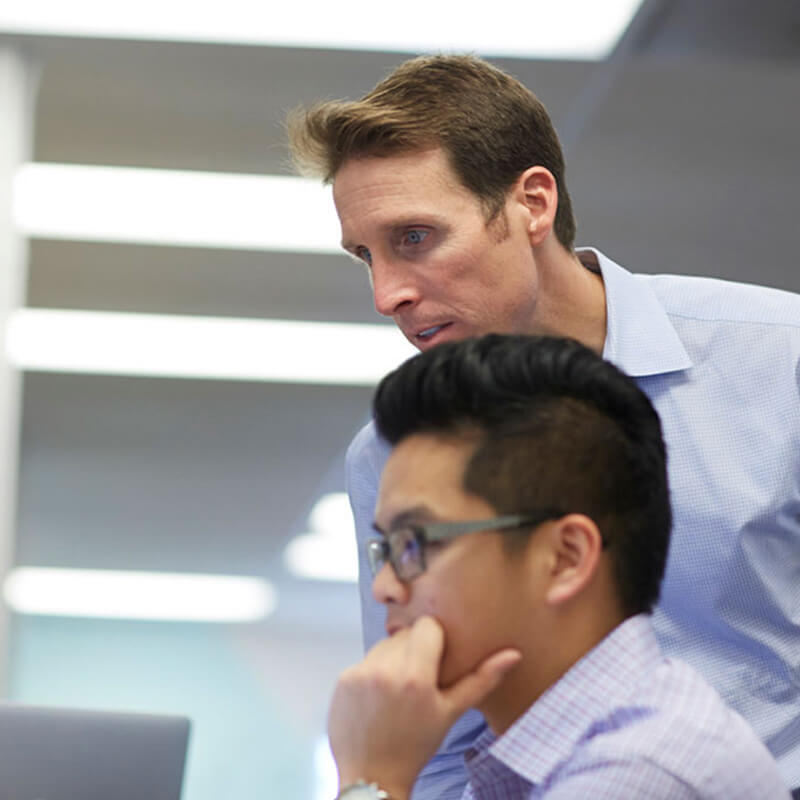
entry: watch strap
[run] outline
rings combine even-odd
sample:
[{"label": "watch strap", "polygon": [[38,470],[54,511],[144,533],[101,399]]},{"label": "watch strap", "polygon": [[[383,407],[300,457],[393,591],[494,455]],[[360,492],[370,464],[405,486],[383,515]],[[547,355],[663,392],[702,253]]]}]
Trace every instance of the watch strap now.
[{"label": "watch strap", "polygon": [[392,800],[391,796],[385,791],[379,788],[378,783],[368,783],[363,780],[359,780],[354,783],[342,788],[335,800]]}]

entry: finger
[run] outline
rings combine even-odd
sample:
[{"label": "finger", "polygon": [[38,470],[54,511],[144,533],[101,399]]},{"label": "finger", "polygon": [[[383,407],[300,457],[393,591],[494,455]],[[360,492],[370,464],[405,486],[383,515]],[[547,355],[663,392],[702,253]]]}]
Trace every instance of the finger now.
[{"label": "finger", "polygon": [[495,653],[484,660],[470,673],[442,692],[447,704],[451,706],[453,715],[457,717],[467,709],[475,706],[497,687],[505,675],[520,662],[522,655],[518,650],[509,648]]},{"label": "finger", "polygon": [[440,623],[433,616],[423,616],[416,620],[410,630],[407,642],[408,651],[415,663],[423,667],[424,677],[438,683],[438,675],[445,644],[445,635],[444,630]]}]

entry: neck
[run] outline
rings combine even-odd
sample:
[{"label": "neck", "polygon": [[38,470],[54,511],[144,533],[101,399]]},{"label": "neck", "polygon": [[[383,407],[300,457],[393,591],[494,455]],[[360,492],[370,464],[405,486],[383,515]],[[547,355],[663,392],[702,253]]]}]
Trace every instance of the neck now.
[{"label": "neck", "polygon": [[537,247],[535,253],[539,282],[539,289],[537,305],[537,328],[536,333],[573,338],[602,355],[605,342],[607,321],[605,291],[601,275],[586,268],[576,254],[566,251],[553,237]]}]

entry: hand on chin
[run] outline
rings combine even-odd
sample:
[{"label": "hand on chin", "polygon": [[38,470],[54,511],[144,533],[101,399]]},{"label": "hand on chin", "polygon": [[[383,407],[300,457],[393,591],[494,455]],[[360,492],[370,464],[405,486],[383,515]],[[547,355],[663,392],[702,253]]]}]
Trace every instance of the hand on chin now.
[{"label": "hand on chin", "polygon": [[392,797],[407,797],[420,770],[435,752],[452,724],[467,709],[475,706],[497,686],[504,675],[521,657],[519,651],[507,649],[493,654],[464,674],[450,678],[439,670],[444,665],[445,633],[440,623],[430,616],[424,616],[375,645],[361,662],[342,673],[333,696],[328,723],[330,743],[343,785],[362,779],[378,782]]}]

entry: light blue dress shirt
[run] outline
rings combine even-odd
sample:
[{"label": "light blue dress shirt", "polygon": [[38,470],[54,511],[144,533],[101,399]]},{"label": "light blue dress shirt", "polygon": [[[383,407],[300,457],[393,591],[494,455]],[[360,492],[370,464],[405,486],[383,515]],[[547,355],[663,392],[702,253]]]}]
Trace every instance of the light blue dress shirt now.
[{"label": "light blue dress shirt", "polygon": [[[607,332],[603,356],[636,379],[660,413],[667,447],[674,520],[671,548],[660,603],[652,619],[664,653],[688,661],[747,720],[778,761],[785,781],[800,787],[800,296],[771,289],[696,277],[633,275],[595,250],[578,252],[587,268],[601,271],[606,291]],[[346,478],[359,540],[363,634],[366,648],[384,635],[385,610],[372,598],[370,573],[362,544],[370,535],[378,483],[389,449],[369,423],[354,439],[347,453]],[[477,712],[469,712],[454,726],[439,753],[422,773],[415,788],[415,800],[453,800],[460,797],[466,778],[462,754],[485,726]]]}]

